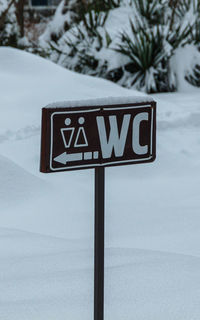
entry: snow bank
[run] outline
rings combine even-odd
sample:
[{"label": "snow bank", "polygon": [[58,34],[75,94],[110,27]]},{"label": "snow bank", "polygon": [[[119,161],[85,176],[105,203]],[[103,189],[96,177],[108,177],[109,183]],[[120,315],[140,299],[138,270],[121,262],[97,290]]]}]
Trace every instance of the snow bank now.
[{"label": "snow bank", "polygon": [[[93,264],[93,252],[87,249],[83,250],[75,248],[73,244],[64,239],[59,239],[8,229],[0,229],[1,272],[0,276],[1,284],[1,301],[0,318],[6,320],[19,320],[23,319],[36,320],[43,320],[44,318],[62,320],[63,318],[81,320],[92,319],[93,301],[93,278],[92,274]],[[158,319],[167,320],[181,319],[199,319],[199,303],[200,259],[196,257],[142,250],[111,248],[106,251],[105,298],[105,318],[119,320],[123,319],[130,320],[135,319],[152,320]]]},{"label": "snow bank", "polygon": [[[0,155],[0,172],[1,180],[0,193],[0,197],[1,209],[6,208],[12,205],[15,207],[17,203],[19,206],[25,199],[29,201],[33,199],[38,197],[38,187],[41,191],[45,192],[45,187],[46,183],[41,180],[40,178],[36,177],[14,163],[13,160],[14,159],[10,160]],[[13,156],[14,158],[14,153]]]},{"label": "snow bank", "polygon": [[13,135],[14,131],[27,130],[31,127],[33,131],[39,128],[41,113],[41,108],[54,101],[59,101],[101,98],[113,96],[145,96],[140,93],[124,89],[117,85],[105,80],[93,78],[84,75],[80,75],[62,68],[49,61],[22,51],[4,47],[0,47],[0,76],[1,90],[3,94],[1,98],[1,106],[2,104],[0,123],[0,134],[7,132],[7,135]]},{"label": "snow bank", "polygon": [[[124,96],[125,101],[139,94],[122,88],[107,81],[72,73],[43,59],[14,49],[0,48],[0,78],[1,100],[0,135],[0,173],[1,177],[0,192],[1,207],[0,212],[0,276],[1,286],[0,299],[1,303],[0,320],[42,320],[46,317],[50,320],[70,319],[77,320],[92,319],[93,301],[93,271],[94,177],[93,170],[76,171],[47,175],[39,174],[41,108],[54,101],[77,100]],[[199,320],[200,309],[199,302],[199,294],[200,220],[199,216],[200,150],[199,108],[200,92],[153,95],[154,100],[158,102],[157,159],[153,164],[118,167],[106,169],[106,242],[105,319],[174,320]]]}]

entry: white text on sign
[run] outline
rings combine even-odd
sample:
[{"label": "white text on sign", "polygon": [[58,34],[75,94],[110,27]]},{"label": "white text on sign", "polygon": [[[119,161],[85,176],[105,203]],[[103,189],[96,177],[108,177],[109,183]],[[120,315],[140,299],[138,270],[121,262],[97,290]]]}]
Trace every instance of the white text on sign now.
[{"label": "white text on sign", "polygon": [[[109,116],[110,131],[108,139],[107,136],[105,122],[104,116],[100,116],[96,118],[98,129],[101,148],[103,158],[106,159],[111,157],[113,149],[116,157],[122,157],[124,153],[125,146],[131,118],[131,114],[125,114],[123,118],[122,127],[119,133],[117,121],[117,116]],[[139,141],[140,131],[140,125],[142,121],[149,121],[149,115],[146,111],[138,114],[133,118],[132,125],[132,148],[134,153],[140,155],[145,155],[148,150],[148,145],[141,146]]]}]

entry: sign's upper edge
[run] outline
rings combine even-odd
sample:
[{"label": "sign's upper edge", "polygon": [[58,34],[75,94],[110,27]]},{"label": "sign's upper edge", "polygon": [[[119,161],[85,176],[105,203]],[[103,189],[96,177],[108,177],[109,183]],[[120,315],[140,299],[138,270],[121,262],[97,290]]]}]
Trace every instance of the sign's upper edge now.
[{"label": "sign's upper edge", "polygon": [[45,108],[51,109],[62,108],[75,108],[88,106],[86,107],[92,107],[110,105],[118,105],[131,104],[144,103],[148,103],[155,102],[153,98],[149,96],[127,96],[123,97],[122,96],[118,97],[109,97],[93,99],[78,100],[60,101],[48,104]]}]

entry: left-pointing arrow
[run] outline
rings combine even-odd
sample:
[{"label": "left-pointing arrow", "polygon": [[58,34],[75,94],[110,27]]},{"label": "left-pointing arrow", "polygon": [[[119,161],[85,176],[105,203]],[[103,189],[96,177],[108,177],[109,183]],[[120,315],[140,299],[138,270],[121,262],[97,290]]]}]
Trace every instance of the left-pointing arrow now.
[{"label": "left-pointing arrow", "polygon": [[60,155],[54,158],[54,161],[64,164],[67,164],[67,162],[71,162],[78,161],[82,160],[83,156],[83,154],[81,153],[67,154],[67,152],[65,152]]}]

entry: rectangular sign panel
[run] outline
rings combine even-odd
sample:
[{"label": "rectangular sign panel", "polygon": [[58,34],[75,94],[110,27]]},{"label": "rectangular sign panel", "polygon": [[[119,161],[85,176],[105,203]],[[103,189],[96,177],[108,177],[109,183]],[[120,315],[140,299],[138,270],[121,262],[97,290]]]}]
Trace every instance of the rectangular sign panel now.
[{"label": "rectangular sign panel", "polygon": [[151,162],[155,159],[156,151],[156,106],[155,102],[149,102],[147,103],[127,104],[99,106],[43,108],[42,113],[42,136],[41,159],[41,172],[55,172],[96,167],[101,166],[110,166]]}]

